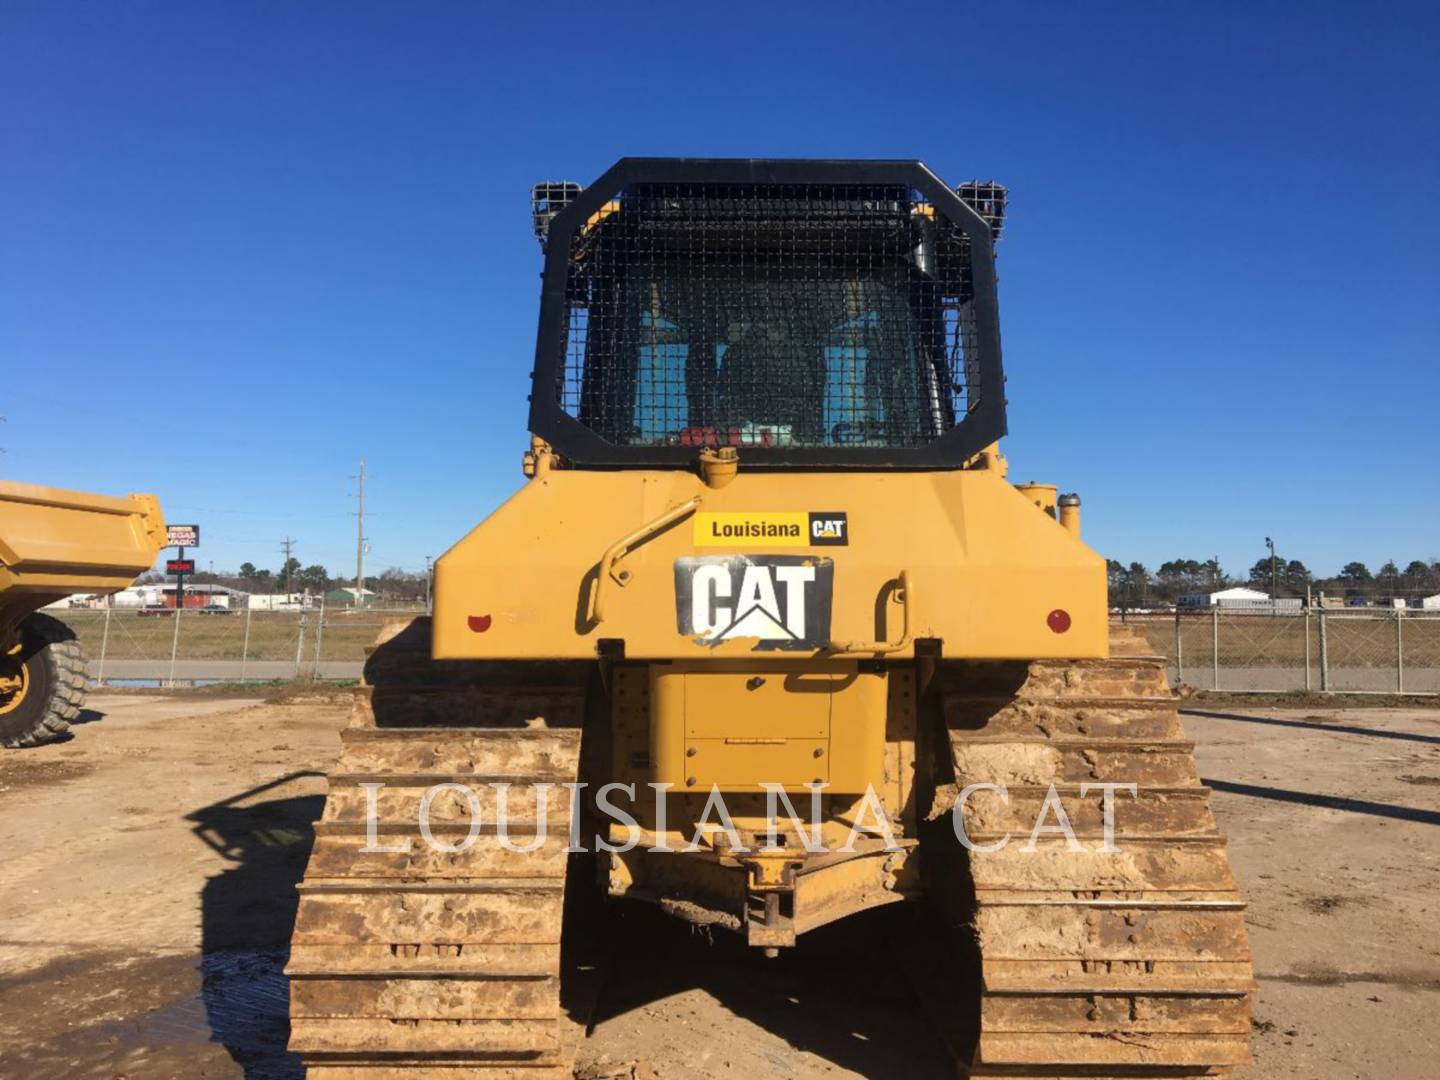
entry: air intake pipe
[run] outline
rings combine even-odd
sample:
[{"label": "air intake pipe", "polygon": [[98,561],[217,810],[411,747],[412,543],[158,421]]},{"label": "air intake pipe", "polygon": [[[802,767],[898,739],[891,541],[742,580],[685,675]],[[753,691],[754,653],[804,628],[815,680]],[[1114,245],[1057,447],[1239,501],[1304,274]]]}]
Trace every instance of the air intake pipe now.
[{"label": "air intake pipe", "polygon": [[1067,493],[1059,496],[1057,502],[1059,523],[1076,538],[1080,538],[1080,512],[1081,500],[1077,493]]}]

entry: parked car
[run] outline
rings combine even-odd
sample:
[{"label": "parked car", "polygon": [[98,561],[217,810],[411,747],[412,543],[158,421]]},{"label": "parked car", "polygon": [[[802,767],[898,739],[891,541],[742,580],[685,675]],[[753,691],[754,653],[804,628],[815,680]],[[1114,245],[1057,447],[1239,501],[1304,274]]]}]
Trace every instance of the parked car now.
[{"label": "parked car", "polygon": [[205,615],[229,615],[233,613],[231,608],[220,604],[213,603],[204,605],[198,609],[198,614]]},{"label": "parked car", "polygon": [[149,604],[140,608],[136,613],[140,616],[168,616],[174,614],[174,609],[163,604]]}]

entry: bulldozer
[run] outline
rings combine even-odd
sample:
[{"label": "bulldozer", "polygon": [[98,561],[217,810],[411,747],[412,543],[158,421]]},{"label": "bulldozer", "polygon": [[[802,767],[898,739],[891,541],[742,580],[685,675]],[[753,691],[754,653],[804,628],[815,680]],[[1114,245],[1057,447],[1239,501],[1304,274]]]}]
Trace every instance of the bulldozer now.
[{"label": "bulldozer", "polygon": [[167,536],[158,501],[154,495],[106,496],[11,481],[0,481],[0,748],[20,748],[38,745],[63,735],[82,710],[87,686],[86,662],[79,642],[70,627],[41,609],[74,594],[109,595],[129,585],[141,573],[151,568]]},{"label": "bulldozer", "polygon": [[1012,483],[998,444],[1006,429],[994,254],[1005,220],[1007,189],[989,181],[950,186],[917,161],[623,158],[592,184],[537,184],[531,211],[544,262],[523,486],[437,561],[432,616],[389,626],[370,652],[302,884],[290,958],[292,1046],[317,1078],[570,1076],[561,948],[588,930],[577,914],[587,902],[643,903],[776,956],[819,927],[891,904],[937,910],[963,971],[948,976],[958,1015],[946,1036],[967,1076],[1176,1078],[1223,1075],[1247,1061],[1253,979],[1241,899],[1160,658],[1138,637],[1110,631],[1104,561],[1080,540],[1080,499],[1045,483]]}]

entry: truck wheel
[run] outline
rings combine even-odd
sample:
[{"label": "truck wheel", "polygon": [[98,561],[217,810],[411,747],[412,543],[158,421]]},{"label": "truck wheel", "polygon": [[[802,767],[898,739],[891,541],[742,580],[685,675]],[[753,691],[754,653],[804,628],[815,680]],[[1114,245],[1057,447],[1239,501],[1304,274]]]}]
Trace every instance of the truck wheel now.
[{"label": "truck wheel", "polygon": [[40,745],[67,731],[70,722],[79,715],[86,693],[86,666],[84,656],[72,630],[59,620],[41,613],[34,613],[21,624],[21,642],[7,653],[0,654],[0,747],[19,748]]}]

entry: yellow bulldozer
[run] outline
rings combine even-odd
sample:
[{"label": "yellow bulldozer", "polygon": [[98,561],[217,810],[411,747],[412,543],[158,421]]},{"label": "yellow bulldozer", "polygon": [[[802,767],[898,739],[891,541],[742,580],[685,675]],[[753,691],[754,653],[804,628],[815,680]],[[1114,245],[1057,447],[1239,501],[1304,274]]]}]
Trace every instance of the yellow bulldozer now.
[{"label": "yellow bulldozer", "polygon": [[535,1079],[570,1075],[561,1004],[562,940],[586,894],[655,905],[677,918],[736,935],[772,956],[818,927],[886,904],[925,903],[936,909],[972,971],[952,982],[959,1017],[947,1035],[969,1076],[1171,1078],[1221,1075],[1248,1060],[1252,977],[1242,904],[1159,657],[1108,627],[1105,562],[1081,542],[1079,499],[1046,484],[1011,484],[997,441],[1006,431],[994,260],[1007,194],[997,183],[947,184],[913,161],[623,159],[590,186],[549,182],[533,189],[533,220],[545,257],[523,487],[437,561],[433,617],[389,627],[370,654],[302,887],[289,964],[293,1046],[317,1078],[464,1076]]},{"label": "yellow bulldozer", "polygon": [[82,709],[87,683],[85,657],[71,628],[40,609],[74,594],[107,595],[124,588],[151,566],[167,535],[157,499],[151,494],[119,498],[9,481],[0,481],[0,748],[32,747],[63,734]]}]

